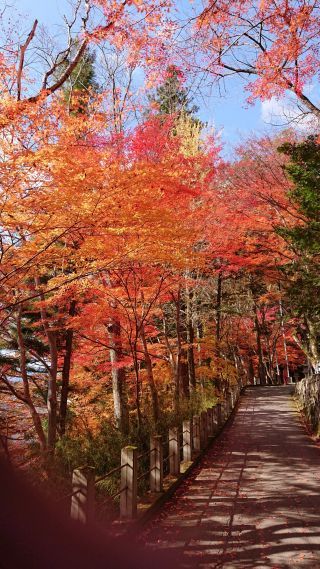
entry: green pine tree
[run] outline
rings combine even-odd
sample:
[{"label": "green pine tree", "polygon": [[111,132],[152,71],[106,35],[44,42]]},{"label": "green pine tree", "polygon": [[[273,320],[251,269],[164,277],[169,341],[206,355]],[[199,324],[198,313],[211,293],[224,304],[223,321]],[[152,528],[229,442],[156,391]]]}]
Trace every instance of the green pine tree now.
[{"label": "green pine tree", "polygon": [[[100,88],[96,78],[95,63],[96,57],[94,52],[87,47],[82,57],[66,82],[63,87],[64,97],[70,108],[70,112],[77,113],[83,113],[86,111],[93,92],[99,92]],[[74,42],[69,58],[59,65],[59,74],[62,75],[72,59],[72,55],[74,51],[77,51],[77,44]]]},{"label": "green pine tree", "polygon": [[185,87],[181,84],[181,73],[176,66],[172,65],[167,68],[167,75],[163,84],[158,87],[153,95],[149,96],[149,100],[153,107],[156,107],[158,116],[164,120],[168,117],[173,116],[175,125],[172,129],[172,133],[175,137],[179,132],[181,136],[183,130],[189,131],[190,136],[199,141],[201,132],[206,125],[196,115],[199,109],[197,105],[193,104],[193,98]]},{"label": "green pine tree", "polygon": [[279,148],[279,151],[289,156],[291,160],[286,167],[286,171],[294,186],[290,194],[291,199],[305,219],[304,223],[300,223],[289,229],[279,229],[278,232],[288,239],[301,253],[316,254],[320,254],[320,147],[316,136],[310,136],[308,139],[300,143],[286,143]]},{"label": "green pine tree", "polygon": [[291,315],[299,319],[301,324],[298,326],[301,343],[311,362],[317,368],[320,361],[320,264],[319,256],[320,250],[320,147],[317,140],[318,136],[310,136],[305,141],[298,143],[285,143],[278,150],[290,157],[290,161],[285,167],[288,176],[293,183],[293,187],[289,194],[290,199],[299,213],[299,222],[290,227],[282,228],[276,228],[276,232],[285,239],[295,254],[294,261],[284,266],[283,270],[288,278],[286,290],[286,304]]},{"label": "green pine tree", "polygon": [[181,79],[179,70],[176,66],[172,65],[167,68],[167,77],[162,85],[157,88],[155,94],[149,99],[156,104],[160,115],[174,115],[179,116],[182,114],[189,116],[195,115],[200,108],[193,104],[192,103],[193,98],[189,94],[186,88],[181,85]]}]

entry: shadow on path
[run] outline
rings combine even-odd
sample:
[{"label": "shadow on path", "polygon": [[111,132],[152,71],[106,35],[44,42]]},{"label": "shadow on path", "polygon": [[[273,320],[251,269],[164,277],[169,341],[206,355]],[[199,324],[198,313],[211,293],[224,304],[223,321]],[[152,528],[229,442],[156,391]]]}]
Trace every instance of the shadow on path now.
[{"label": "shadow on path", "polygon": [[320,568],[320,474],[319,467],[320,449],[307,435],[294,408],[290,394],[291,386],[247,388],[233,421],[212,446],[198,467],[143,534],[149,548],[171,548],[177,551],[182,567],[234,569],[243,568]]}]

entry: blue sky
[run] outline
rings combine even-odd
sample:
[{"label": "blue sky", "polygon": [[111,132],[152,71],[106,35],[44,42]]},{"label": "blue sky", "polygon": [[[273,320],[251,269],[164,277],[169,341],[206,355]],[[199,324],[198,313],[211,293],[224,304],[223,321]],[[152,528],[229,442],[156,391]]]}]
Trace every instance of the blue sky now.
[{"label": "blue sky", "polygon": [[[230,155],[233,146],[245,138],[253,132],[261,132],[265,131],[267,127],[268,115],[260,101],[253,105],[249,105],[246,103],[243,84],[239,79],[231,79],[227,85],[227,93],[221,98],[217,93],[208,98],[204,101],[196,101],[200,108],[199,114],[201,119],[215,126],[216,130],[220,132],[225,149],[224,154]],[[37,18],[41,24],[45,24],[49,28],[61,22],[61,16],[67,8],[67,0],[16,0],[15,4],[20,13],[27,14],[32,18]]]},{"label": "blue sky", "polygon": [[58,22],[60,19],[60,15],[63,14],[64,8],[67,3],[65,0],[16,0],[15,5],[19,11],[38,19],[40,23],[49,25]]}]

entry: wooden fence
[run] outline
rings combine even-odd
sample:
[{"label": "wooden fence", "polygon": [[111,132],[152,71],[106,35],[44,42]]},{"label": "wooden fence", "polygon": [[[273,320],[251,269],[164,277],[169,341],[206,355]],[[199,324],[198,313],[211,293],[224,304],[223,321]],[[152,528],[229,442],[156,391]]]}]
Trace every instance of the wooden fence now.
[{"label": "wooden fence", "polygon": [[[170,429],[167,437],[153,435],[150,439],[149,450],[139,455],[137,446],[126,446],[121,451],[121,464],[97,479],[95,476],[94,469],[89,467],[74,469],[72,477],[71,510],[71,517],[86,524],[94,519],[95,505],[95,490],[96,484],[115,474],[120,474],[120,488],[112,497],[114,498],[120,496],[120,520],[131,520],[137,517],[138,495],[138,483],[142,478],[147,479],[150,492],[155,493],[162,493],[164,476],[165,471],[175,478],[179,477],[182,463],[189,465],[208,446],[210,439],[217,434],[229,417],[240,395],[240,386],[235,386],[226,395],[225,401],[214,406],[183,422],[182,426]],[[149,469],[141,473],[141,464],[148,458]],[[168,449],[165,457],[164,449]]]}]

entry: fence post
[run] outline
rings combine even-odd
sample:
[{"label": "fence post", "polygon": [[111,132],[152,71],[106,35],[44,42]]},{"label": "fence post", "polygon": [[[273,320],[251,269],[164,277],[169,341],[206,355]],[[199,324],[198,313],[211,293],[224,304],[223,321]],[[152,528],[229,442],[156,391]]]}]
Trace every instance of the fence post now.
[{"label": "fence post", "polygon": [[163,488],[163,456],[162,435],[157,435],[150,438],[150,488],[151,492],[162,492]]},{"label": "fence post", "polygon": [[186,462],[190,462],[192,459],[192,424],[191,420],[185,420],[183,423],[183,460]]},{"label": "fence post", "polygon": [[196,452],[200,452],[201,448],[200,435],[200,418],[198,415],[194,415],[196,416],[193,416],[193,434],[192,432],[193,438],[193,447]]},{"label": "fence post", "polygon": [[179,431],[178,427],[169,429],[169,471],[171,475],[176,476],[180,474],[180,458]]},{"label": "fence post", "polygon": [[127,446],[121,449],[121,466],[124,466],[121,470],[120,495],[120,519],[132,519],[136,517],[137,511],[137,467],[138,469],[137,460],[137,447],[131,446]]},{"label": "fence post", "polygon": [[89,467],[74,469],[72,476],[72,489],[73,493],[71,500],[71,513],[70,511],[71,518],[85,524],[93,521],[94,516],[95,494],[95,488],[94,469]]},{"label": "fence post", "polygon": [[207,413],[206,411],[202,411],[200,417],[200,430],[201,448],[205,448],[207,446],[208,440],[208,431],[207,426],[208,422],[207,417]]}]

